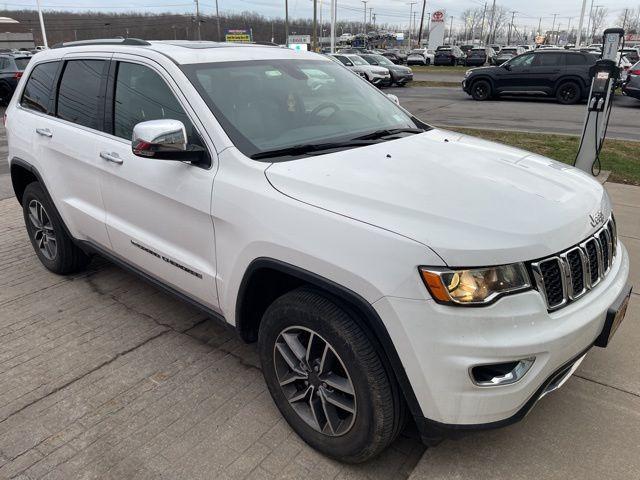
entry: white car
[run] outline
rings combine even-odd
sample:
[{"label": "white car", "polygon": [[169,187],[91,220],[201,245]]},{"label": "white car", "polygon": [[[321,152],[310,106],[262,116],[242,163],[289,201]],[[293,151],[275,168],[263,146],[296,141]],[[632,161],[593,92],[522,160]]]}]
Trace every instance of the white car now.
[{"label": "white car", "polygon": [[64,275],[83,270],[94,253],[104,256],[234,327],[243,341],[257,342],[265,381],[281,414],[304,440],[327,455],[351,463],[370,459],[390,444],[410,418],[428,444],[464,431],[503,426],[522,419],[540,398],[562,385],[593,346],[605,347],[621,321],[630,294],[628,253],[618,238],[609,195],[597,181],[577,169],[528,152],[428,126],[343,67],[318,54],[266,46],[196,42],[154,42],[120,39],[79,42],[37,54],[27,66],[5,115],[12,182],[35,253],[47,270]]},{"label": "white car", "polygon": [[380,66],[376,66],[372,65],[356,54],[341,54],[338,53],[329,55],[345,66],[361,75],[374,85],[381,87],[391,85],[393,81],[390,73],[388,69]]},{"label": "white car", "polygon": [[433,64],[434,59],[435,51],[430,49],[415,49],[410,51],[407,57],[407,65],[429,65]]}]

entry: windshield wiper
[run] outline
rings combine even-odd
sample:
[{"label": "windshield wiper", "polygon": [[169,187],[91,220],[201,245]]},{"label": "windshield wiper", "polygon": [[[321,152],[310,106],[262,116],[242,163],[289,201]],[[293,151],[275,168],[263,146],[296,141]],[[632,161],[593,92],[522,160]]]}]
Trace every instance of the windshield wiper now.
[{"label": "windshield wiper", "polygon": [[278,149],[268,150],[251,155],[250,158],[255,159],[262,159],[273,158],[283,156],[293,156],[311,154],[321,151],[370,145],[377,143],[374,139],[369,139],[360,138],[341,142],[333,142],[318,144],[302,144]]},{"label": "windshield wiper", "polygon": [[354,140],[366,140],[381,139],[402,133],[409,133],[416,134],[425,132],[425,130],[418,128],[393,128],[391,129],[383,129],[379,130],[354,138]]}]

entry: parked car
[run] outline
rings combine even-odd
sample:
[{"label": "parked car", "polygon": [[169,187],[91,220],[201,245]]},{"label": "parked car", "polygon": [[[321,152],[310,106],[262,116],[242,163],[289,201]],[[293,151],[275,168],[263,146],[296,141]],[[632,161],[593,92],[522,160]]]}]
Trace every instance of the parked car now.
[{"label": "parked car", "polygon": [[382,67],[386,69],[390,72],[392,84],[395,84],[402,87],[413,80],[413,73],[411,68],[400,65],[397,65],[387,58],[381,55],[375,54],[363,54],[359,56],[370,64],[370,65]]},{"label": "parked car", "polygon": [[337,53],[346,54],[354,54],[358,55],[362,53],[373,53],[372,51],[362,47],[347,47],[345,48],[341,48],[337,50]]},{"label": "parked car", "polygon": [[534,47],[531,45],[526,44],[524,45],[519,45],[517,46],[521,48],[525,51],[530,51],[534,50]]},{"label": "parked car", "polygon": [[[46,269],[63,276],[85,269],[92,255],[101,255],[191,304],[212,319],[232,326],[243,341],[256,342],[265,382],[278,409],[294,431],[311,446],[340,461],[361,462],[380,454],[399,435],[409,415],[424,441],[432,443],[459,432],[508,425],[523,418],[540,398],[559,388],[578,367],[591,347],[606,347],[624,315],[630,297],[628,252],[618,238],[610,199],[601,183],[567,165],[503,145],[430,127],[337,64],[316,54],[256,45],[212,46],[116,39],[69,44],[41,53],[29,64],[5,115],[10,175],[35,255]],[[311,92],[306,70],[319,70],[336,80]]]},{"label": "parked car", "polygon": [[350,54],[333,54],[332,56],[349,68],[359,73],[362,73],[367,80],[374,85],[380,87],[391,85],[392,81],[391,75],[388,69],[382,67],[370,65],[370,64],[358,55]]},{"label": "parked car", "polygon": [[496,56],[495,60],[495,64],[499,65],[505,62],[518,55],[525,53],[525,51],[522,47],[508,46],[501,49],[500,53]]},{"label": "parked car", "polygon": [[405,64],[407,59],[406,53],[398,49],[390,49],[383,52],[382,55],[390,59],[393,63],[398,64]]},{"label": "parked car", "polygon": [[501,45],[497,44],[489,44],[491,45],[487,45],[492,48],[496,53],[497,54],[499,53],[502,47]]},{"label": "parked car", "polygon": [[539,49],[533,52],[528,52],[515,57],[499,66],[475,68],[468,71],[462,84],[463,90],[477,100],[487,100],[494,96],[507,95],[540,95],[554,97],[562,104],[574,104],[587,96],[591,83],[589,72],[590,67],[595,64],[596,58],[590,54],[567,50],[557,50]]},{"label": "parked car", "polygon": [[448,65],[452,66],[459,65],[463,65],[465,61],[465,56],[458,46],[453,46],[445,45],[437,48],[434,57],[434,65]]},{"label": "parked car", "polygon": [[31,59],[31,56],[26,56],[22,54],[10,55],[0,55],[0,104],[6,105],[12,97],[19,80],[22,76],[23,72]]},{"label": "parked car", "polygon": [[407,57],[407,65],[430,65],[434,63],[434,58],[435,54],[434,50],[421,48],[419,49],[415,49],[410,51]]},{"label": "parked car", "polygon": [[640,99],[640,61],[629,68],[627,76],[622,88],[622,93],[625,95],[636,98],[636,99]]},{"label": "parked car", "polygon": [[475,47],[473,46],[475,45],[468,44],[464,44],[466,45],[460,45],[459,47],[462,52],[466,55],[468,51]]},{"label": "parked car", "polygon": [[482,66],[486,64],[495,65],[496,61],[496,54],[494,50],[490,47],[475,47],[466,53],[465,66]]},{"label": "parked car", "polygon": [[639,61],[640,61],[640,54],[638,50],[639,49],[631,48],[625,48],[620,50],[620,53],[624,56],[633,64],[634,64]]}]

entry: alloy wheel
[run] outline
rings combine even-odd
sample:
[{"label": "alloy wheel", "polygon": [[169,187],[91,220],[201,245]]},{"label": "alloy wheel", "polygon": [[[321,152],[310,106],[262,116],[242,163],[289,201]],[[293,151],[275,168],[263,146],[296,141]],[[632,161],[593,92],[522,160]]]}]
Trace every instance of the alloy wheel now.
[{"label": "alloy wheel", "polygon": [[576,97],[577,96],[577,92],[576,88],[572,85],[566,85],[560,88],[560,95],[561,99],[565,102],[569,102],[573,101]]},{"label": "alloy wheel", "polygon": [[274,348],[273,358],[276,375],[283,393],[292,408],[305,423],[318,432],[332,437],[344,435],[351,429],[357,414],[355,391],[350,375],[344,363],[330,343],[316,332],[305,327],[295,326],[284,329],[277,337]]},{"label": "alloy wheel", "polygon": [[49,216],[41,203],[35,199],[30,201],[28,208],[29,210],[29,220],[32,226],[32,235],[36,245],[44,257],[49,260],[54,260],[57,253],[57,240],[53,226]]}]

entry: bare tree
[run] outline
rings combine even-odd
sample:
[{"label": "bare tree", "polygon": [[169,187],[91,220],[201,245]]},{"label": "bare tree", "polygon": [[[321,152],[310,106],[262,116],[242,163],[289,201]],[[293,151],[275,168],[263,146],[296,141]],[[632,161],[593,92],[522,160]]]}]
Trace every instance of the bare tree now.
[{"label": "bare tree", "polygon": [[594,14],[592,21],[592,29],[591,34],[592,42],[595,42],[595,37],[600,33],[605,20],[608,15],[608,8],[601,7],[603,8],[597,8]]}]

